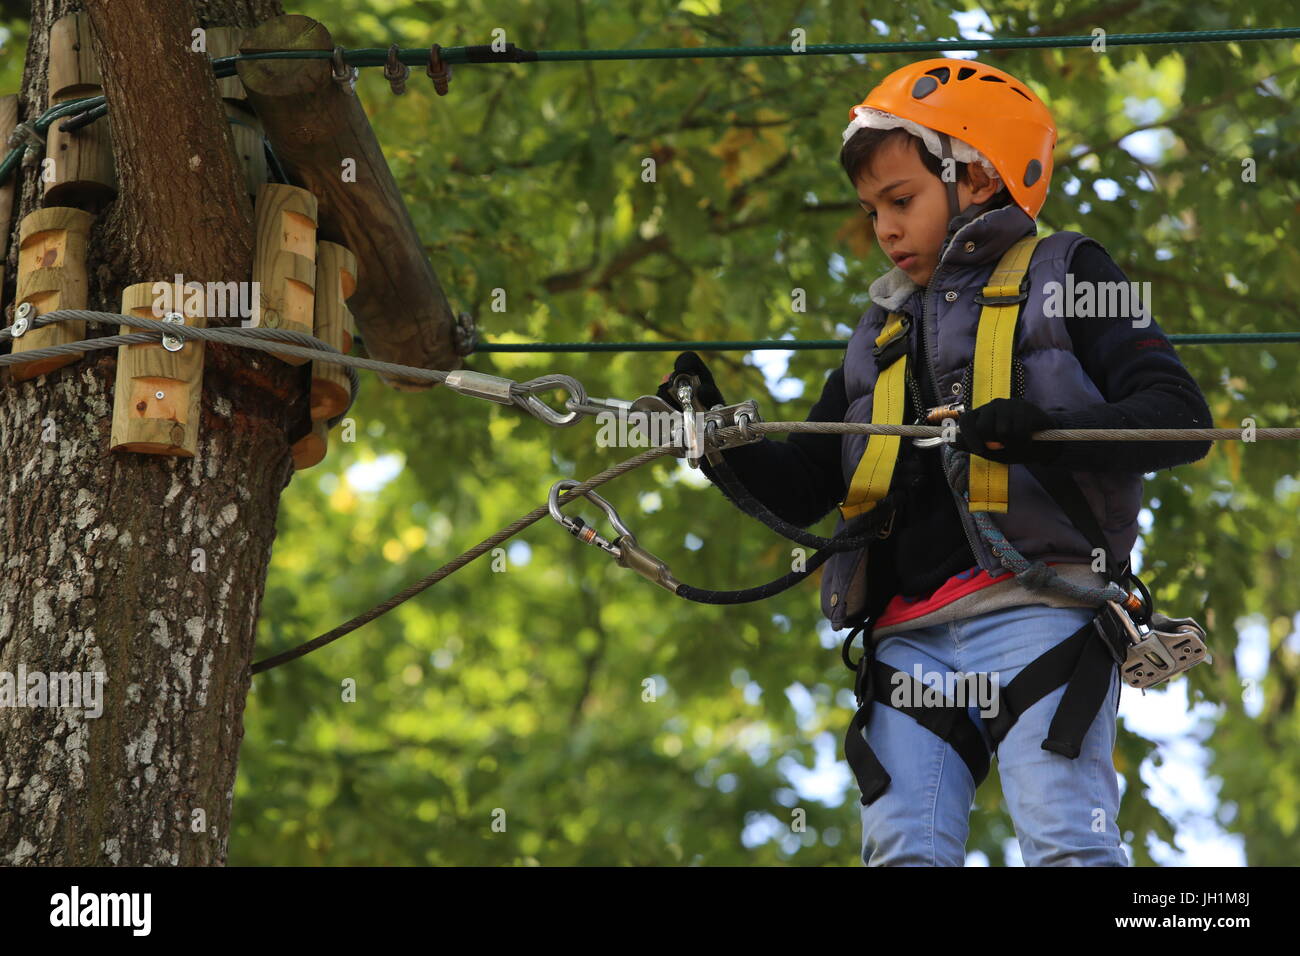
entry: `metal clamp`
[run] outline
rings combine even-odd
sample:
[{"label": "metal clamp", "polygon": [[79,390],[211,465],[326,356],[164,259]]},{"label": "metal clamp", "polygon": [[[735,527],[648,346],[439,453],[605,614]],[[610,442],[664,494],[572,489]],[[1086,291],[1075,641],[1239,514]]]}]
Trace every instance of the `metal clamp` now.
[{"label": "metal clamp", "polygon": [[34,164],[36,159],[46,148],[46,142],[44,136],[35,129],[34,121],[28,121],[17,124],[10,134],[8,144],[10,148],[26,147],[21,158],[21,166],[28,167]]},{"label": "metal clamp", "polygon": [[565,479],[556,482],[551,488],[548,497],[548,510],[553,519],[581,541],[599,547],[614,556],[619,566],[632,570],[675,595],[680,585],[664,562],[638,545],[634,536],[621,519],[614,507],[601,496],[590,490],[581,494],[601,508],[619,535],[613,542],[608,541],[580,518],[571,518],[560,511],[559,492],[580,486],[581,482],[571,479]]},{"label": "metal clamp", "polygon": [[[163,334],[161,342],[164,349],[171,352],[177,352],[181,350],[185,341],[178,336]],[[183,314],[176,312],[168,312],[161,321],[167,323],[185,325],[185,320]]]},{"label": "metal clamp", "polygon": [[354,95],[356,81],[359,75],[359,68],[355,66],[349,68],[344,59],[344,47],[335,45],[331,57],[332,78],[347,94]]},{"label": "metal clamp", "polygon": [[402,96],[406,91],[406,82],[410,72],[410,67],[399,61],[399,44],[392,44],[389,48],[383,72],[384,77],[389,81],[393,94]]},{"label": "metal clamp", "polygon": [[433,81],[436,93],[441,96],[447,94],[452,73],[452,65],[443,61],[441,45],[435,43],[431,45],[426,73]]}]

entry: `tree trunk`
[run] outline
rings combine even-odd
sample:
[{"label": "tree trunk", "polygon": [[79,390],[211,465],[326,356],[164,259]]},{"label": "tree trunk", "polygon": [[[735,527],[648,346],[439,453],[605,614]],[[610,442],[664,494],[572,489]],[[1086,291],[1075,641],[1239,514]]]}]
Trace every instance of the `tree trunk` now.
[{"label": "tree trunk", "polygon": [[[102,672],[102,712],[25,705],[0,709],[0,863],[52,865],[220,864],[224,862],[250,662],[281,492],[292,475],[288,436],[303,408],[304,371],[262,353],[207,344],[198,453],[190,459],[108,451],[117,350],[99,351],[32,381],[0,384],[0,675]],[[32,120],[45,109],[47,33],[53,20],[82,8],[90,18],[109,111],[119,194],[95,221],[89,254],[90,307],[117,313],[124,285],[157,280],[249,281],[252,259],[251,213],[207,57],[191,51],[192,30],[200,26],[248,26],[282,12],[277,0],[84,0],[34,0],[21,115]],[[36,171],[23,170],[14,226],[41,203]],[[87,337],[116,334],[116,327],[87,326]]]}]

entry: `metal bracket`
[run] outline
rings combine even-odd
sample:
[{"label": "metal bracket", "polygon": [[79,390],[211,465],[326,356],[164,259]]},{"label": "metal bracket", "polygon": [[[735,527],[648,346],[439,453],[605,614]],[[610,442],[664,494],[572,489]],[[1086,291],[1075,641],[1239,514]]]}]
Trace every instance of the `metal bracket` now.
[{"label": "metal bracket", "polygon": [[30,302],[24,302],[17,306],[14,312],[14,320],[10,328],[11,334],[14,339],[20,337],[29,329],[33,316],[34,308]]},{"label": "metal bracket", "polygon": [[[183,348],[184,340],[177,336],[164,334],[161,341],[163,348],[171,352],[178,352]],[[161,321],[168,323],[184,325],[185,321],[183,314],[175,312],[168,312]]]},{"label": "metal bracket", "polygon": [[398,44],[392,44],[389,49],[383,72],[384,77],[389,81],[392,92],[396,95],[403,95],[406,91],[406,82],[410,72],[410,67],[398,60],[399,48]]}]

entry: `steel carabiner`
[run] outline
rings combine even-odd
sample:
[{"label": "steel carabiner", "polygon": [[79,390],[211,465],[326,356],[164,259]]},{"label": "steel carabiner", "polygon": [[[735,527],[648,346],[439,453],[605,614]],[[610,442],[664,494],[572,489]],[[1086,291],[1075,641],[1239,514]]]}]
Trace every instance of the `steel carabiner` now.
[{"label": "steel carabiner", "polygon": [[680,586],[664,562],[638,545],[635,537],[623,522],[614,507],[601,496],[590,490],[581,493],[602,509],[619,535],[613,542],[607,540],[580,518],[571,518],[560,511],[559,496],[561,491],[579,486],[581,482],[571,479],[563,479],[552,485],[548,497],[548,510],[553,519],[581,541],[599,547],[614,556],[619,566],[630,569],[674,594]]}]

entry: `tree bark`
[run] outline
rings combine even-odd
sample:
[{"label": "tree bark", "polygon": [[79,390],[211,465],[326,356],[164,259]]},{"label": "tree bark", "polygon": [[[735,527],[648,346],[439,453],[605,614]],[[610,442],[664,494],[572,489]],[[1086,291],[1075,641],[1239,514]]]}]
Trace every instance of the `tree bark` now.
[{"label": "tree bark", "polygon": [[[280,493],[293,475],[288,438],[294,411],[303,409],[304,369],[285,365],[267,354],[207,344],[199,448],[193,459],[107,452],[117,350],[98,351],[36,380],[0,385],[0,679],[7,673],[103,672],[102,713],[29,706],[0,708],[0,863],[51,865],[224,864],[254,635],[269,563]],[[190,49],[197,26],[247,26],[283,12],[274,0],[86,0],[109,109],[120,193],[96,221],[90,247],[90,306],[117,313],[121,289],[130,283],[172,279],[245,282],[251,280],[252,219],[208,59]],[[34,0],[22,117],[33,119],[44,109],[47,35],[51,22],[79,7],[64,0]],[[24,171],[16,223],[40,204],[35,172]],[[117,333],[114,327],[90,327],[88,337]]]}]

